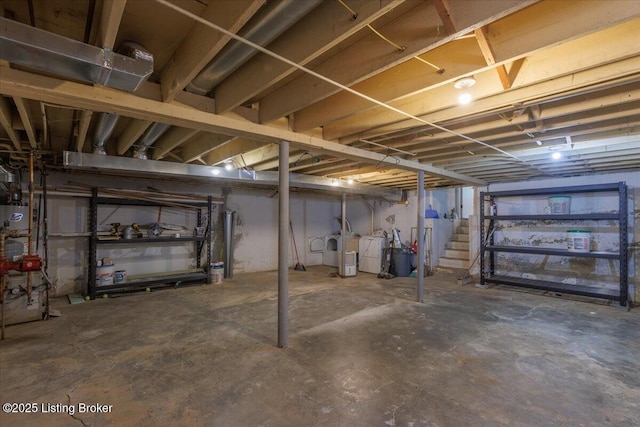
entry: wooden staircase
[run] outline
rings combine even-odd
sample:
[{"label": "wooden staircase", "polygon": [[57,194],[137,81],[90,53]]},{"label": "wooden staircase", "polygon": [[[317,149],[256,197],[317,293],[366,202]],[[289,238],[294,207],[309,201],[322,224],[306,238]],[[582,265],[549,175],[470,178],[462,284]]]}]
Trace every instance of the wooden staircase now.
[{"label": "wooden staircase", "polygon": [[455,220],[457,224],[451,239],[446,246],[445,255],[439,258],[438,265],[438,269],[445,271],[452,272],[457,274],[464,273],[469,269],[469,228],[467,219]]}]

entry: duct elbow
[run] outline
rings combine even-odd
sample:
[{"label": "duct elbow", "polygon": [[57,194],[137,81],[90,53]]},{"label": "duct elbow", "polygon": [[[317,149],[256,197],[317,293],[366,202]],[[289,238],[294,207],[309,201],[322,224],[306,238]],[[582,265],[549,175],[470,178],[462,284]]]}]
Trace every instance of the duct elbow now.
[{"label": "duct elbow", "polygon": [[148,148],[148,147],[144,145],[139,145],[141,146],[135,146],[134,149],[132,157],[138,159],[143,160],[147,160],[148,158],[147,154]]}]

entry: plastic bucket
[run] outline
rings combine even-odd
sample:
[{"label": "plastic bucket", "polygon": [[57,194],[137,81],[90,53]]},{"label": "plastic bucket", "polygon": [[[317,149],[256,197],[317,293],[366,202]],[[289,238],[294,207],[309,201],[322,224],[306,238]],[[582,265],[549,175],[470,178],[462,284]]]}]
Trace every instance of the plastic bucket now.
[{"label": "plastic bucket", "polygon": [[222,269],[214,269],[212,273],[212,276],[213,284],[221,284],[222,282],[223,277],[223,273]]},{"label": "plastic bucket", "polygon": [[549,209],[551,214],[569,214],[570,212],[571,196],[549,196],[548,199]]},{"label": "plastic bucket", "polygon": [[217,262],[210,264],[211,268],[211,273],[212,283],[215,284],[221,284],[224,276],[224,263],[222,262]]},{"label": "plastic bucket", "polygon": [[591,231],[587,230],[567,230],[567,237],[568,251],[571,252],[587,253],[590,252]]},{"label": "plastic bucket", "polygon": [[120,271],[115,271],[114,276],[114,283],[118,284],[119,283],[126,283],[126,271],[124,270],[118,270]]},{"label": "plastic bucket", "polygon": [[96,282],[97,286],[110,285],[114,283],[115,264],[107,264],[109,265],[104,265],[96,267]]}]

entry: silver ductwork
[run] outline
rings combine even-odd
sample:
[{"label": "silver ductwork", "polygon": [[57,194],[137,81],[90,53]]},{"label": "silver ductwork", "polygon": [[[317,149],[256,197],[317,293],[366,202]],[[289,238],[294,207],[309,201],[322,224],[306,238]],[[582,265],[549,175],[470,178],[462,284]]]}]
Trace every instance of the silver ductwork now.
[{"label": "silver ductwork", "polygon": [[2,165],[0,165],[0,182],[5,183],[14,183],[15,181],[15,174],[7,169]]},{"label": "silver ductwork", "polygon": [[92,144],[93,153],[97,155],[106,155],[106,144],[112,133],[119,118],[119,115],[112,113],[101,113],[97,123]]},{"label": "silver ductwork", "polygon": [[147,153],[149,147],[162,135],[172,126],[163,123],[155,122],[147,129],[134,145],[134,149],[133,158],[145,160],[148,158]]},{"label": "silver ductwork", "polygon": [[[283,0],[278,2],[273,2],[264,8],[241,29],[238,35],[261,46],[266,46],[319,4],[323,0]],[[231,40],[222,50],[199,74],[187,87],[187,91],[202,95],[207,95],[226,77],[247,61],[258,52],[251,47],[236,40]]]},{"label": "silver ductwork", "polygon": [[23,66],[40,70],[65,77],[131,92],[135,91],[153,72],[153,56],[142,49],[135,51],[132,57],[114,52],[110,49],[93,46],[5,18],[0,18],[0,59]]},{"label": "silver ductwork", "polygon": [[[227,170],[223,167],[219,167],[163,161],[145,160],[119,156],[100,156],[88,153],[80,153],[73,151],[64,151],[63,161],[65,168],[95,172],[100,171],[107,173],[130,176],[169,178],[211,181],[224,185],[236,185],[244,187],[262,187],[277,188],[279,180],[277,171],[251,171],[239,169]],[[392,201],[400,201],[403,193],[399,190],[360,183],[352,185],[337,179],[292,173],[290,173],[290,187],[307,190],[317,190],[335,193],[357,194],[383,198]]]}]

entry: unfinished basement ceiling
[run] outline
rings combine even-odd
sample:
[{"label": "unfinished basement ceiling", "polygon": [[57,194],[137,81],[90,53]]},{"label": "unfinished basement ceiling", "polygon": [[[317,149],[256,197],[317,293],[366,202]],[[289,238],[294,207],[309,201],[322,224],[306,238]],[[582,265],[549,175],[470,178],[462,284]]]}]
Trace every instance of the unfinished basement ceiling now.
[{"label": "unfinished basement ceiling", "polygon": [[[290,166],[291,172],[402,189],[415,189],[417,170],[424,170],[426,188],[546,177],[603,173],[640,169],[640,1],[604,1],[454,0],[322,0],[234,0],[3,0],[2,43],[0,51],[0,132],[4,162],[16,165],[23,164],[30,149],[40,152],[51,167],[63,167],[63,151],[92,153],[96,141],[101,141],[107,166],[118,156],[132,157],[142,147],[148,160],[214,166],[229,162],[237,168],[258,171],[278,170],[278,140],[291,141]],[[77,79],[73,73],[60,72],[60,62],[53,68],[23,55],[11,56],[16,37],[31,38],[34,28],[48,32],[53,45],[57,34],[105,52],[132,56],[122,50],[123,42],[134,42],[153,56],[153,72],[133,93]],[[229,34],[245,37],[269,52],[248,48]],[[474,77],[475,85],[457,90],[453,84],[464,77]],[[23,23],[17,34],[7,34],[7,20]],[[103,112],[118,116],[106,135]],[[458,96],[467,90],[473,101],[459,106]],[[205,25],[206,20],[226,32]]]}]

